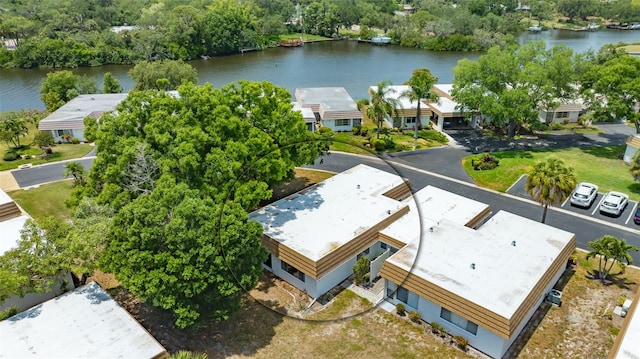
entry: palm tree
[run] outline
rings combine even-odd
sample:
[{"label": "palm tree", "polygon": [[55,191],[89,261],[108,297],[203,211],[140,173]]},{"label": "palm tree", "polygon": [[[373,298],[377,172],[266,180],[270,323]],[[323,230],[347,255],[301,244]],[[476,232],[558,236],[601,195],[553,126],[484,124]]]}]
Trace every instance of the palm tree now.
[{"label": "palm tree", "polygon": [[563,161],[555,158],[551,158],[543,162],[538,162],[529,174],[526,181],[526,190],[533,199],[538,202],[544,207],[541,222],[545,223],[547,211],[549,205],[559,204],[569,196],[573,190],[576,184],[576,179],[572,168],[565,166]]},{"label": "palm tree", "polygon": [[390,115],[395,116],[398,103],[398,101],[390,96],[391,94],[396,93],[394,89],[390,88],[391,82],[387,80],[378,83],[375,89],[371,88],[369,90],[369,94],[371,98],[371,104],[367,110],[367,116],[371,119],[376,119],[377,125],[377,139],[381,138],[380,137],[381,126],[385,116]]},{"label": "palm tree", "polygon": [[438,78],[433,76],[429,70],[425,68],[421,68],[414,70],[410,79],[406,84],[410,86],[410,90],[402,94],[412,101],[417,101],[416,120],[414,127],[414,144],[413,149],[417,150],[418,131],[421,126],[420,117],[421,119],[421,100],[425,99],[434,101],[437,100],[437,95],[431,91],[432,86],[438,81]]},{"label": "palm tree", "polygon": [[74,176],[74,186],[83,185],[85,181],[86,172],[84,168],[79,162],[71,161],[66,164],[64,174],[63,172],[64,177]]},{"label": "palm tree", "polygon": [[[624,272],[626,265],[633,264],[633,259],[629,252],[632,251],[638,251],[638,247],[634,245],[627,245],[624,239],[619,239],[610,235],[605,235],[597,240],[586,243],[593,250],[587,254],[586,258],[589,259],[597,256],[599,258],[598,277],[601,281],[604,281],[610,273],[615,263],[619,265],[621,272]],[[611,261],[608,267],[609,260]]]}]

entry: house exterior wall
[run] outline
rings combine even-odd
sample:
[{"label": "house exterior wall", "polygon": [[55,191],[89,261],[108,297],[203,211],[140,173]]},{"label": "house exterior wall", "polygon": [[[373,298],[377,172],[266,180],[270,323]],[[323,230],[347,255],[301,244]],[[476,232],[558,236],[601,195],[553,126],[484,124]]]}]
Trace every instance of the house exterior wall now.
[{"label": "house exterior wall", "polygon": [[74,289],[73,280],[70,273],[66,272],[59,275],[57,280],[53,284],[46,292],[37,293],[35,292],[27,293],[23,296],[12,296],[8,298],[3,302],[0,302],[0,311],[13,307],[14,307],[20,312],[56,297],[63,293]]},{"label": "house exterior wall", "polygon": [[390,283],[396,290],[390,297],[386,291],[385,296],[392,304],[403,303],[408,311],[418,311],[421,315],[422,319],[430,323],[435,322],[441,325],[452,335],[460,335],[466,338],[471,346],[494,358],[501,358],[513,343],[529,321],[544,299],[546,295],[554,286],[560,278],[566,267],[561,267],[555,274],[553,278],[545,288],[542,295],[527,313],[524,320],[520,323],[512,336],[507,339],[479,325],[475,335],[440,317],[442,307],[418,295],[418,303],[417,307],[413,307],[397,299],[397,284],[385,279],[385,288],[389,287]]},{"label": "house exterior wall", "polygon": [[331,129],[335,132],[338,132],[351,131],[353,126],[360,125],[361,125],[362,121],[363,120],[357,119],[347,119],[348,121],[348,125],[336,125],[336,121],[342,121],[340,120],[321,120],[322,125]]},{"label": "house exterior wall", "polygon": [[[554,123],[552,122],[562,123],[566,121],[570,123],[574,123],[578,121],[580,113],[579,111],[559,111],[549,112],[544,110],[540,110],[539,114],[539,118],[541,122],[546,123]],[[552,116],[549,122],[547,118],[548,116]]]},{"label": "house exterior wall", "polygon": [[[403,116],[394,118],[388,115],[383,120],[392,128],[396,127],[400,128],[404,123],[404,128],[411,129],[415,128],[415,123],[407,123],[407,117]],[[420,116],[420,122],[422,128],[428,127],[430,120],[430,116]]]},{"label": "house exterior wall", "polygon": [[[51,133],[54,140],[54,143],[59,143],[59,142],[63,143],[70,142],[71,139],[75,137],[84,142],[86,140],[84,136],[84,129],[66,129],[62,130],[50,130],[50,134]],[[63,139],[61,135],[68,133],[71,137],[67,140]]]}]

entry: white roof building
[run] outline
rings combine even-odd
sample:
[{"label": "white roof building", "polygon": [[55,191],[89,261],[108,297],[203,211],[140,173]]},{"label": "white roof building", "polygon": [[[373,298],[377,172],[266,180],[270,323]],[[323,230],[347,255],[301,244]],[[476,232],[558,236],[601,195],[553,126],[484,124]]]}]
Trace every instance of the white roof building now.
[{"label": "white roof building", "polygon": [[20,209],[10,196],[0,189],[0,233],[2,234],[0,237],[0,255],[15,247],[21,236],[21,230],[26,222],[30,217]]},{"label": "white roof building", "polygon": [[353,126],[361,125],[363,116],[352,97],[349,94],[344,87],[321,87],[317,88],[297,88],[295,91],[295,98],[301,107],[311,108],[314,114],[318,114],[321,124],[330,128],[335,131],[350,131]]},{"label": "white roof building", "polygon": [[96,283],[91,283],[48,301],[0,322],[0,358],[23,358],[27,357],[56,358],[163,358],[169,356],[164,348],[134,319],[122,308]]}]

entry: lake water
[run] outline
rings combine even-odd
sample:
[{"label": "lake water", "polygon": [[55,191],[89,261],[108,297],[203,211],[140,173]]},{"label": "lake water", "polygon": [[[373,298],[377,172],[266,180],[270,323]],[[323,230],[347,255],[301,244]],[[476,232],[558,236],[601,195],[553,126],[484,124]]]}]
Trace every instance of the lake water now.
[{"label": "lake water", "polygon": [[[452,52],[436,52],[393,46],[379,46],[353,41],[334,41],[309,44],[299,48],[277,48],[229,56],[189,62],[197,69],[200,83],[210,82],[217,87],[241,79],[253,81],[270,81],[292,92],[299,87],[344,86],[354,99],[367,97],[367,88],[383,80],[390,80],[394,84],[401,84],[407,81],[414,69],[426,67],[445,84],[453,80],[452,68],[461,58],[477,59],[482,53]],[[40,101],[39,86],[49,69],[2,69],[0,73],[0,112],[30,108],[43,109],[45,105]],[[596,32],[579,32],[552,30],[539,33],[523,33],[519,38],[520,43],[543,40],[551,47],[557,44],[565,44],[579,53],[592,49],[596,50],[607,43],[626,42],[640,42],[640,31],[625,31],[603,30]],[[132,89],[133,81],[126,75],[131,66],[109,66],[73,69],[74,73],[93,77],[101,84],[103,73],[110,72],[122,83],[125,91]]]}]

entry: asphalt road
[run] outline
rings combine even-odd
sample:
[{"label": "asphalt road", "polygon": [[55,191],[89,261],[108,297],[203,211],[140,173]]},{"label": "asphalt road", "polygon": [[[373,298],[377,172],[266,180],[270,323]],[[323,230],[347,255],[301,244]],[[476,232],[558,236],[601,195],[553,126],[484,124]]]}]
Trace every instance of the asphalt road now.
[{"label": "asphalt road", "polygon": [[[322,165],[317,160],[315,165],[308,167],[338,172],[352,167],[360,163],[364,163],[383,170],[397,174],[408,179],[414,192],[428,185],[432,185],[440,188],[490,205],[493,213],[505,210],[536,221],[540,221],[542,214],[542,207],[535,202],[515,195],[501,193],[478,187],[463,178],[447,177],[415,168],[411,169],[406,167],[412,165],[416,167],[428,162],[433,164],[437,160],[429,161],[429,156],[434,156],[435,152],[425,151],[420,154],[402,157],[400,162],[396,157],[387,162],[375,157],[365,158],[346,154],[334,153],[324,157]],[[607,222],[608,218],[599,218],[561,208],[550,207],[547,215],[546,224],[575,233],[578,247],[584,249],[588,249],[587,243],[608,234],[620,238],[624,238],[628,243],[640,247],[640,234],[639,227],[627,226],[616,223]],[[457,172],[456,167],[461,167],[456,163],[449,163],[447,171]],[[635,263],[640,263],[640,252],[633,252],[632,256]],[[630,204],[625,212],[629,212],[634,204]]]},{"label": "asphalt road", "polygon": [[[70,161],[65,161],[61,162],[57,162],[38,166],[26,169],[21,169],[13,170],[12,174],[20,187],[23,188],[42,184],[62,180],[66,178],[63,175],[65,169],[66,163]],[[90,157],[84,157],[79,159],[71,160],[78,162],[83,165],[87,172],[89,171],[93,163],[94,158]]]}]

